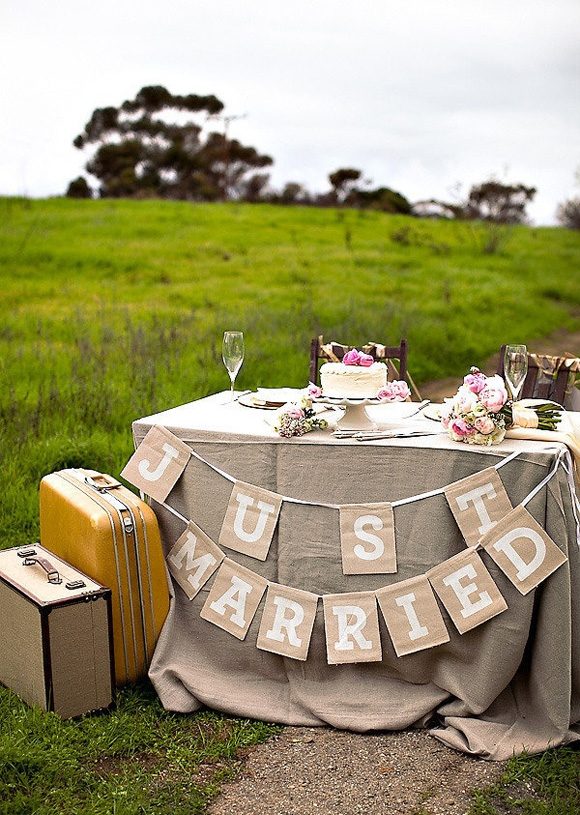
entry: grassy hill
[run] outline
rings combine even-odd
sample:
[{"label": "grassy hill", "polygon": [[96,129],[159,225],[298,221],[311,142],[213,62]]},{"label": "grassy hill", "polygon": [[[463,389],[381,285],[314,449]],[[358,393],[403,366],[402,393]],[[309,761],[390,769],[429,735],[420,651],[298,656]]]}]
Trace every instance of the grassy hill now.
[{"label": "grassy hill", "polygon": [[580,328],[580,235],[557,228],[500,228],[477,224],[423,221],[379,213],[252,205],[200,205],[153,201],[97,201],[0,199],[0,295],[3,315],[0,330],[1,413],[0,444],[5,454],[0,483],[8,508],[0,519],[1,546],[12,545],[37,536],[36,485],[42,474],[64,466],[91,465],[117,474],[131,451],[130,423],[134,418],[226,388],[228,380],[219,355],[223,329],[238,328],[245,331],[247,357],[238,380],[241,387],[307,384],[309,339],[317,334],[353,343],[374,340],[395,344],[403,334],[410,340],[410,369],[418,382],[442,376],[461,376],[469,365],[483,362],[504,341],[531,343],[558,328]]}]

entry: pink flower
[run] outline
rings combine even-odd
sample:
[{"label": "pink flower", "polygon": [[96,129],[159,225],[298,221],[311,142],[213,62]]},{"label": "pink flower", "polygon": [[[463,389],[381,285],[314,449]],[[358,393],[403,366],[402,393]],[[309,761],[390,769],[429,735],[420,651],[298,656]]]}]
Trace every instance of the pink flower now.
[{"label": "pink flower", "polygon": [[308,396],[312,398],[320,398],[322,395],[322,388],[313,383],[309,383],[307,391]]},{"label": "pink flower", "polygon": [[305,418],[304,411],[297,405],[289,404],[282,409],[283,413],[291,418],[297,419],[301,419]]},{"label": "pink flower", "polygon": [[359,365],[365,367],[369,367],[373,365],[374,361],[373,356],[361,352],[359,358]]},{"label": "pink flower", "polygon": [[474,392],[466,385],[462,385],[458,390],[456,398],[458,407],[460,412],[465,414],[471,411],[477,403],[478,399]]},{"label": "pink flower", "polygon": [[401,380],[396,380],[391,383],[397,394],[399,400],[403,401],[410,396],[410,390],[406,382]]},{"label": "pink flower", "polygon": [[394,383],[388,381],[385,386],[379,390],[377,394],[377,398],[381,401],[395,401],[397,398],[397,390],[393,387]]},{"label": "pink flower", "polygon": [[508,395],[501,377],[497,375],[496,376],[487,378],[486,386],[479,394],[479,398],[484,407],[491,412],[496,413],[500,411],[508,399]]},{"label": "pink flower", "polygon": [[361,355],[359,351],[354,348],[346,353],[343,357],[342,361],[344,365],[360,365],[360,361]]},{"label": "pink flower", "polygon": [[387,401],[391,402],[396,401],[402,401],[410,395],[410,391],[407,385],[404,381],[398,381],[397,380],[386,383],[385,387],[381,388],[377,394],[377,398],[381,401]]},{"label": "pink flower", "polygon": [[464,377],[464,383],[471,392],[478,395],[485,387],[487,378],[482,372],[477,369],[472,369],[472,372]]},{"label": "pink flower", "polygon": [[495,429],[495,424],[489,415],[485,417],[481,417],[476,419],[474,423],[475,429],[479,432],[484,435],[488,435],[492,433]]},{"label": "pink flower", "polygon": [[476,432],[474,428],[469,425],[462,419],[454,419],[449,426],[451,430],[455,434],[460,437],[466,437]]}]

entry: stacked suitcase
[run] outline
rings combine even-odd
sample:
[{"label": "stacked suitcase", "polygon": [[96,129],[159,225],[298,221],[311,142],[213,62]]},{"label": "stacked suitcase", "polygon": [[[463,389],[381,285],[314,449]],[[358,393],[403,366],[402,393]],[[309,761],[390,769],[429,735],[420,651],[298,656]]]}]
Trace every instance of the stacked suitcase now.
[{"label": "stacked suitcase", "polygon": [[74,717],[89,711],[106,708],[111,704],[113,686],[111,641],[111,591],[36,544],[0,551],[0,681],[18,693],[27,703],[58,714],[64,718]]},{"label": "stacked suitcase", "polygon": [[41,541],[46,548],[102,584],[111,588],[115,676],[117,686],[132,682],[146,675],[155,645],[169,608],[168,582],[156,516],[148,505],[114,479],[91,470],[69,469],[51,474],[42,479],[40,487],[40,507]]}]

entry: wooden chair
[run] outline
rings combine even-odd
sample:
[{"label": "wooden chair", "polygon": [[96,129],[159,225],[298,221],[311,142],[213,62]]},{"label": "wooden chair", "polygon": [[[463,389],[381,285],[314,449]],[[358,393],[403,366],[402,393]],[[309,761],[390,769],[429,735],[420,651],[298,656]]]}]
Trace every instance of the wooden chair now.
[{"label": "wooden chair", "polygon": [[319,366],[320,362],[340,362],[346,353],[354,348],[372,356],[374,360],[386,362],[389,379],[399,379],[407,381],[416,399],[421,400],[420,394],[408,370],[407,363],[407,339],[402,339],[399,346],[386,346],[379,343],[369,342],[363,346],[344,345],[333,341],[325,344],[323,336],[312,338],[310,352],[310,381],[315,384],[318,382]]},{"label": "wooden chair", "polygon": [[[570,409],[574,409],[575,384],[580,381],[580,359],[566,352],[563,356],[555,356],[532,353],[528,353],[528,370],[520,398],[540,398],[552,400]],[[500,350],[498,372],[503,378],[504,374],[504,358],[506,345],[503,345]]]}]

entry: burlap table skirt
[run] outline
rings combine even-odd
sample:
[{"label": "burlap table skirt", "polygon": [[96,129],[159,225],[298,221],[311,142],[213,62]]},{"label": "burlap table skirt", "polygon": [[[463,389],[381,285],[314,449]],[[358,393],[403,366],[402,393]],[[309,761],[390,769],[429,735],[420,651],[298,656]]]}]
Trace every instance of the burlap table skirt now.
[{"label": "burlap table skirt", "polygon": [[[240,716],[295,725],[329,725],[355,731],[428,727],[433,735],[453,748],[498,761],[521,751],[535,752],[576,740],[580,735],[580,556],[568,480],[562,468],[526,507],[568,557],[568,561],[529,595],[523,597],[485,554],[486,565],[508,604],[508,611],[461,636],[442,608],[451,642],[398,659],[381,618],[382,662],[339,666],[327,664],[322,606],[320,601],[307,661],[301,662],[256,649],[260,610],[242,642],[198,616],[214,578],[190,601],[178,586],[151,665],[150,677],[166,709],[191,713],[203,706]],[[153,424],[163,424],[205,458],[234,477],[293,498],[331,503],[363,503],[396,500],[442,487],[492,465],[516,449],[521,454],[499,471],[514,507],[539,483],[554,462],[558,445],[510,439],[491,449],[461,446],[442,436],[362,444],[334,439],[321,431],[298,439],[282,440],[273,433],[262,412],[226,403],[227,395],[221,394],[134,422],[136,445]],[[373,590],[423,573],[466,547],[443,494],[395,509],[398,572],[390,575],[343,575],[341,566],[338,511],[323,507],[284,503],[268,558],[264,563],[228,549],[227,556],[269,580],[319,594]],[[217,541],[233,484],[193,457],[166,501]],[[155,503],[167,552],[184,529],[184,524]]]}]

